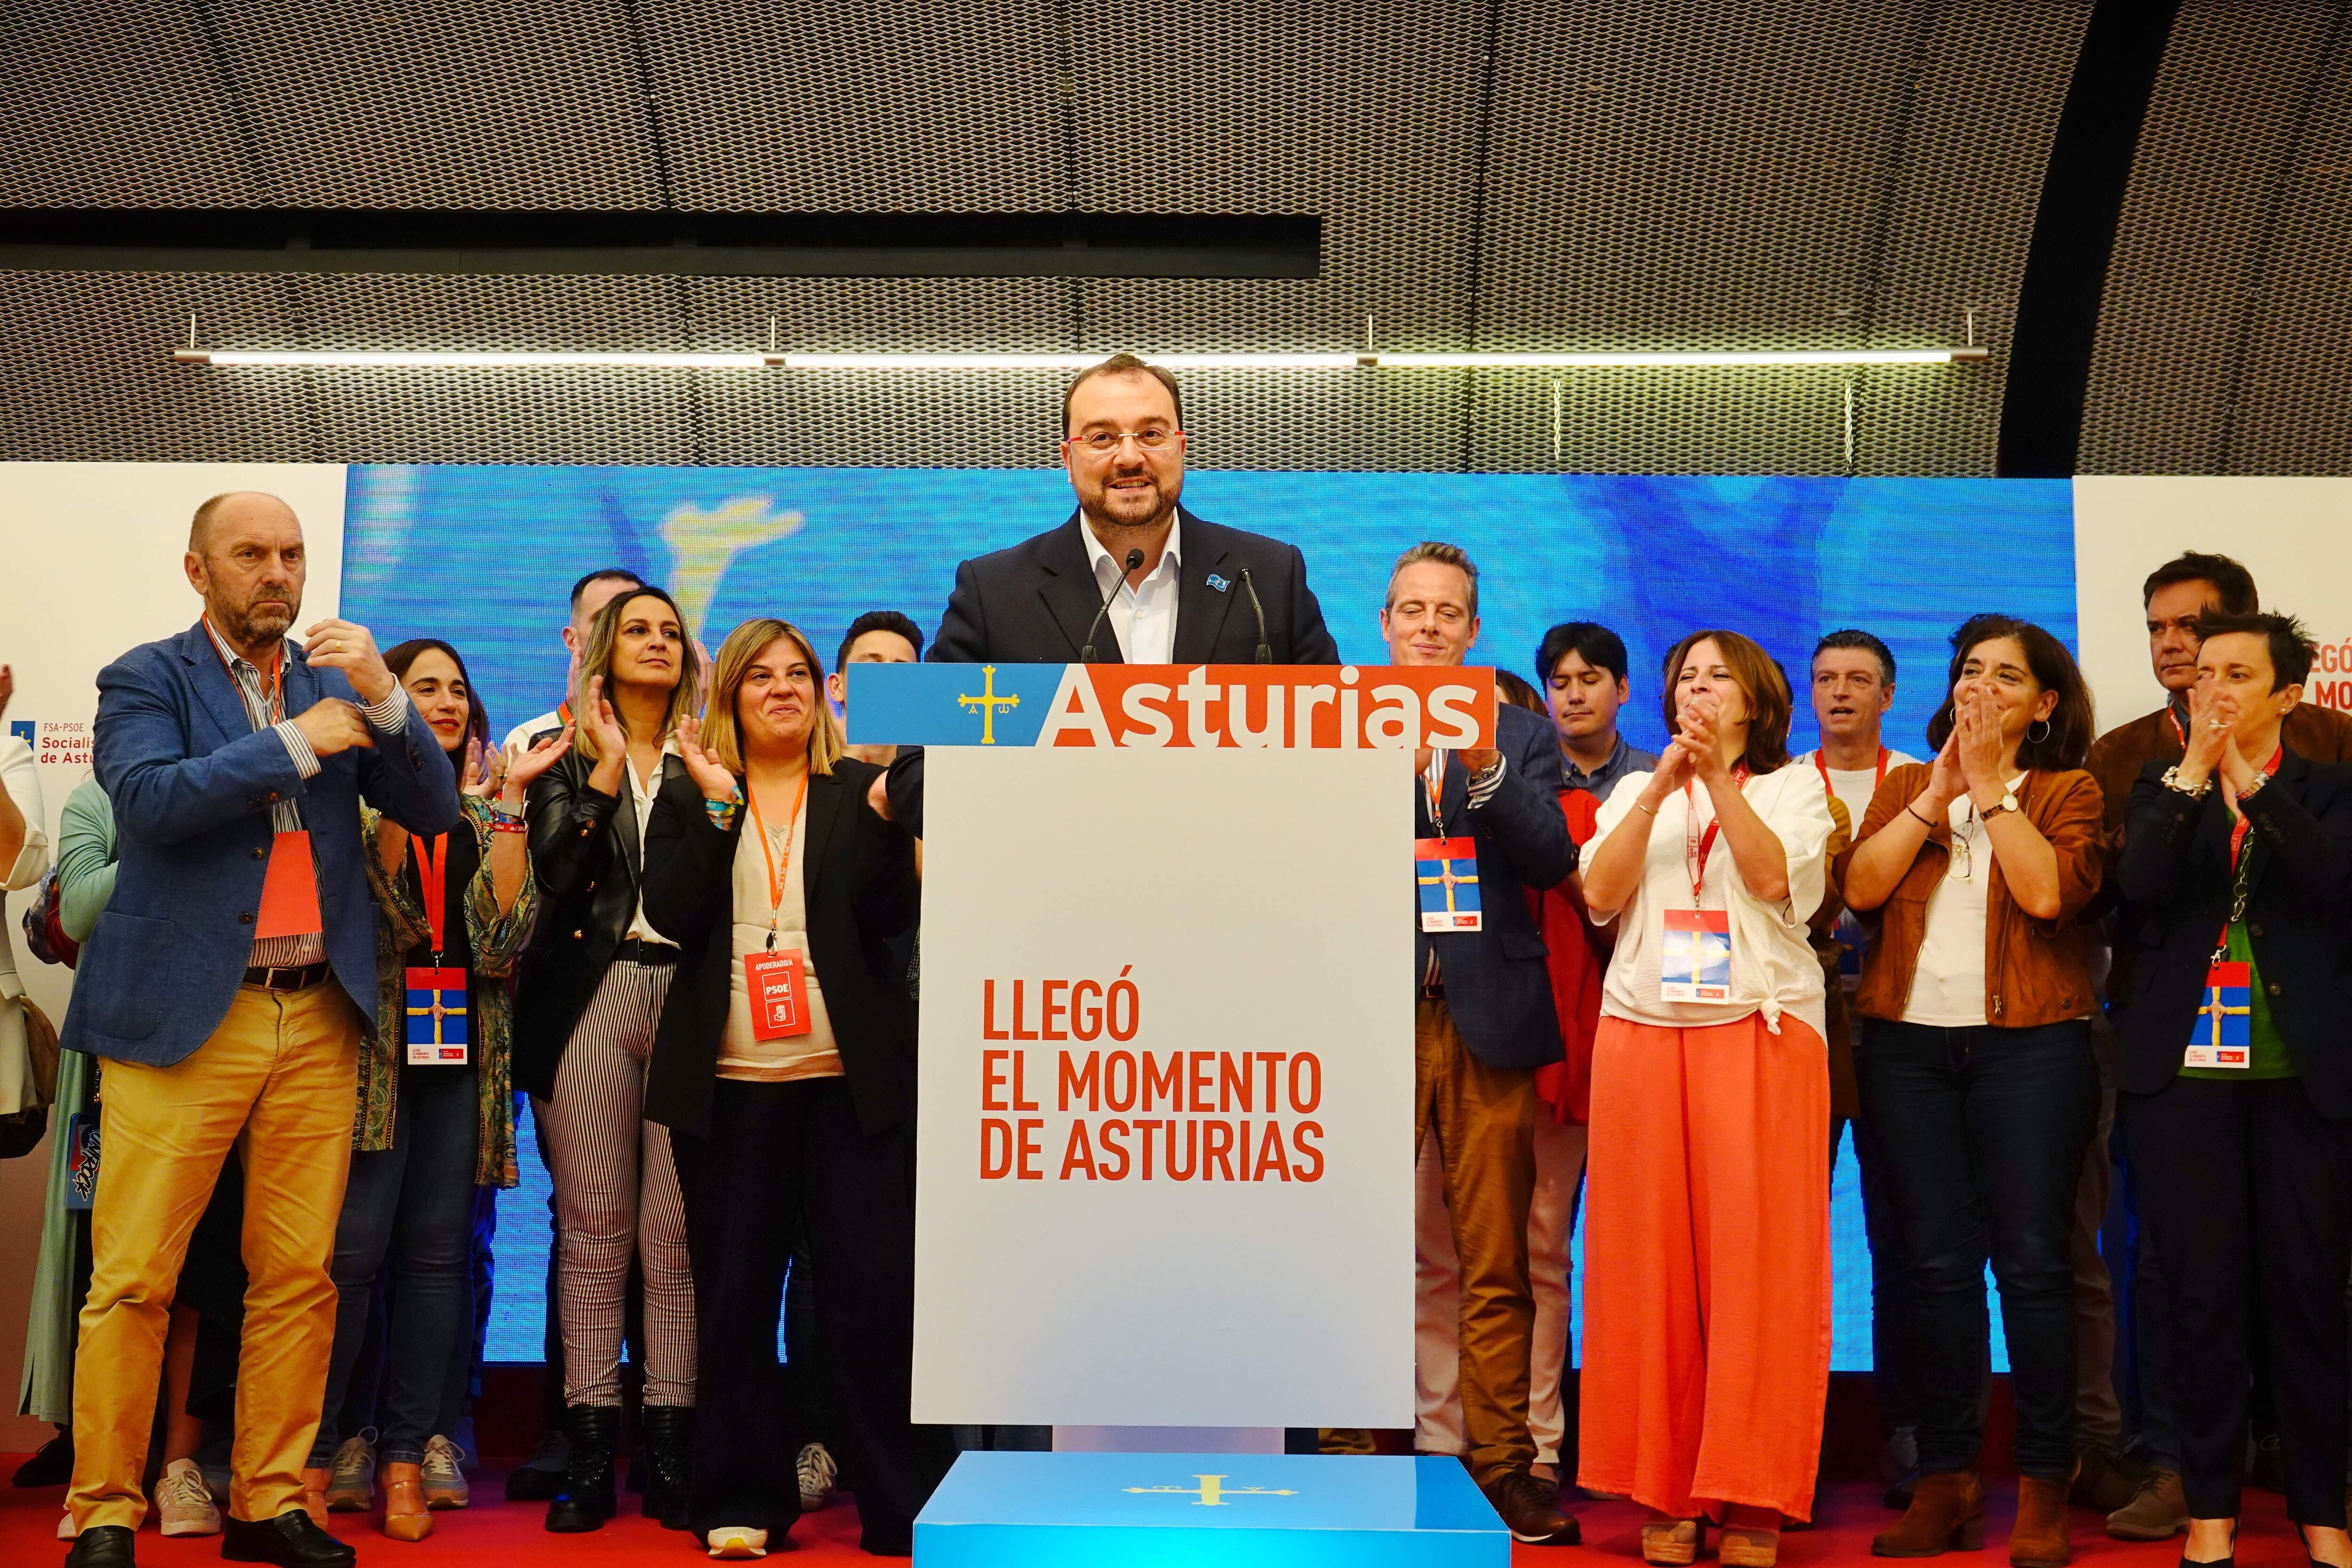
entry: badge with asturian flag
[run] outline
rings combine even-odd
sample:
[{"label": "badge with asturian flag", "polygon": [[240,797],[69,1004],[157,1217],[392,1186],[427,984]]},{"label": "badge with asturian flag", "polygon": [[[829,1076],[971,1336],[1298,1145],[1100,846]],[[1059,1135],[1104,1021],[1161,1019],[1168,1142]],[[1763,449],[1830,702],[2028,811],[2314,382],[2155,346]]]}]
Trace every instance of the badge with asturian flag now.
[{"label": "badge with asturian flag", "polygon": [[1421,929],[1426,932],[1482,931],[1483,927],[1475,837],[1416,838],[1413,847]]},{"label": "badge with asturian flag", "polygon": [[410,966],[404,969],[407,1064],[465,1066],[468,1059],[466,969],[448,967]]},{"label": "badge with asturian flag", "polygon": [[2243,1069],[2251,1067],[2251,964],[2242,962],[2218,962],[2210,966],[2191,1039],[2185,1052],[2183,1067],[2190,1068]]}]

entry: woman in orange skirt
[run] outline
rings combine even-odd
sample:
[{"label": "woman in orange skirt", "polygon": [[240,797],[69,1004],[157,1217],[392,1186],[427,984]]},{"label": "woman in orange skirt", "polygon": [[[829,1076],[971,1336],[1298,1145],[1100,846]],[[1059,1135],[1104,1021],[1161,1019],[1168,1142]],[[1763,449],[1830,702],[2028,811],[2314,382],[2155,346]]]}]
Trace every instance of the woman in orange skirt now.
[{"label": "woman in orange skirt", "polygon": [[1807,942],[1807,922],[1825,898],[1832,820],[1822,790],[1787,764],[1791,692],[1777,663],[1751,639],[1723,630],[1690,634],[1667,658],[1664,716],[1674,736],[1654,773],[1627,775],[1601,811],[1583,882],[1594,921],[1618,922],[1591,1069],[1579,1481],[1590,1489],[1630,1495],[1653,1511],[1641,1534],[1643,1559],[1661,1565],[1693,1563],[1710,1517],[1721,1522],[1720,1558],[1734,1568],[1771,1568],[1782,1520],[1810,1518],[1832,1337],[1827,1146],[1829,1109],[1822,973]]}]

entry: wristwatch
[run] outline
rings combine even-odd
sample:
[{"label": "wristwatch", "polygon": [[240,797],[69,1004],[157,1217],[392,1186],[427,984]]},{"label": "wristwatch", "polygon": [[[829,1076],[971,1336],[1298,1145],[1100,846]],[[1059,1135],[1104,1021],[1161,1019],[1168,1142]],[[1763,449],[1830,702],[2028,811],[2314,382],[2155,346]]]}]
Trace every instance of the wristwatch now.
[{"label": "wristwatch", "polygon": [[1979,820],[1988,822],[1995,816],[2006,812],[2015,812],[2021,809],[2020,802],[2013,790],[2006,792],[1999,802],[1979,813]]},{"label": "wristwatch", "polygon": [[2203,783],[2192,787],[2179,780],[2179,768],[2178,764],[2166,770],[2160,781],[2164,787],[2197,799],[2202,799],[2213,788],[2213,777],[2210,773]]}]

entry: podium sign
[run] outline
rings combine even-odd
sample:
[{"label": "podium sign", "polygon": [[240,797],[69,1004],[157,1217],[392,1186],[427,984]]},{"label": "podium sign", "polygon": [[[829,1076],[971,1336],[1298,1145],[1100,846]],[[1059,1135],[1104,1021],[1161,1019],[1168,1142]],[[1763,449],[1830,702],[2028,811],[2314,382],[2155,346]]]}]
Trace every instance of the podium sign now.
[{"label": "podium sign", "polygon": [[1488,671],[1339,667],[858,666],[849,679],[852,740],[926,743],[914,1416],[923,1422],[1159,1426],[1402,1426],[1412,1419],[1413,746],[1491,744],[1494,698]]}]

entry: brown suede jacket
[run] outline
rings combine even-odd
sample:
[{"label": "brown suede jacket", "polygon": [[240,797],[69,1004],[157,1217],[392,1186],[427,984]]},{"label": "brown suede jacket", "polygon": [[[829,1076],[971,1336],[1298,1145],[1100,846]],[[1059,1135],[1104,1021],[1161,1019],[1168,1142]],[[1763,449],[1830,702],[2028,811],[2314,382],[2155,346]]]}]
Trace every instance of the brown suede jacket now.
[{"label": "brown suede jacket", "polygon": [[[2086,1016],[2095,1010],[2094,989],[2086,956],[2086,934],[2075,919],[2101,888],[2104,870],[2101,791],[2087,771],[2034,772],[2029,773],[2020,797],[2022,813],[2052,844],[2057,859],[2061,908],[2054,921],[2031,918],[2009,897],[1996,858],[1987,854],[1987,1022],[1998,1027],[2031,1027]],[[1864,963],[1854,1007],[1864,1016],[1899,1021],[1905,1010],[1925,933],[1928,898],[1946,873],[1951,836],[1948,825],[1938,824],[1885,905],[1861,916],[1879,928]],[[1927,764],[1909,764],[1891,771],[1874,796],[1856,842],[1868,839],[1926,791],[1932,773]],[[1833,861],[1834,879],[1842,889],[1855,851],[1850,847]]]}]

